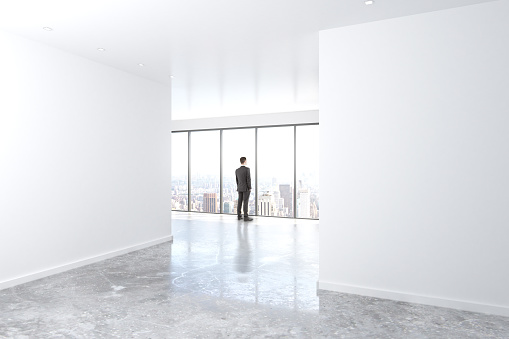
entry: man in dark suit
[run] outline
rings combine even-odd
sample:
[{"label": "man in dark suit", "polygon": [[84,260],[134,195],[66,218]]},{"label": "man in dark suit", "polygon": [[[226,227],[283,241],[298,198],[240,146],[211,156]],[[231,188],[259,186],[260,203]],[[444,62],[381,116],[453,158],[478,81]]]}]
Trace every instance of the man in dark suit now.
[{"label": "man in dark suit", "polygon": [[235,170],[237,187],[238,195],[238,206],[237,208],[238,220],[241,220],[242,217],[241,212],[243,205],[244,215],[244,221],[252,221],[253,219],[248,216],[248,208],[249,199],[251,188],[251,183],[250,170],[247,166],[247,161],[245,157],[240,157],[241,167]]}]

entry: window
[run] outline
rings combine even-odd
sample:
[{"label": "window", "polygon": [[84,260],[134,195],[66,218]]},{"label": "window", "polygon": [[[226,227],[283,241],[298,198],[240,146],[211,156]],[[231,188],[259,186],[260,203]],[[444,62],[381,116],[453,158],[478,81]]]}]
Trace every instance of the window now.
[{"label": "window", "polygon": [[222,157],[223,161],[223,213],[230,214],[237,214],[237,201],[238,197],[236,181],[235,171],[240,165],[240,157],[247,157],[247,165],[250,169],[251,177],[252,189],[249,202],[249,215],[255,215],[255,189],[256,185],[255,178],[255,128],[249,129],[240,129],[224,130],[222,139],[223,151]]},{"label": "window", "polygon": [[258,179],[259,183],[258,188],[258,215],[289,217],[293,217],[293,202],[294,170],[294,126],[287,127],[258,128]]},{"label": "window", "polygon": [[319,125],[308,125],[306,126],[296,126],[296,204],[296,218],[308,218],[319,219],[319,194],[318,190],[319,178]]},{"label": "window", "polygon": [[172,143],[171,147],[172,151],[172,161],[171,165],[172,177],[172,210],[177,210],[188,211],[188,132],[180,132],[178,133],[172,133]]},{"label": "window", "polygon": [[220,212],[219,206],[220,192],[219,182],[220,174],[220,146],[219,131],[201,131],[197,132],[190,132],[191,149],[190,154],[191,159],[190,163],[191,171],[191,211],[218,213]]},{"label": "window", "polygon": [[319,128],[318,124],[272,127],[261,127],[182,132],[172,132],[172,210],[233,214],[237,214],[237,201],[238,197],[235,172],[240,165],[240,157],[244,156],[251,171],[252,189],[249,202],[249,214],[253,215],[319,219]]}]

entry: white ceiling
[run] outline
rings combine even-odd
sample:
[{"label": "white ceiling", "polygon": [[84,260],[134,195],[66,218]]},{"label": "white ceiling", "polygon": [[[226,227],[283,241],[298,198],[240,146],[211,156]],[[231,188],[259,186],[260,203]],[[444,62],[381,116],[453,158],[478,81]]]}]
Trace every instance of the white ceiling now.
[{"label": "white ceiling", "polygon": [[[374,5],[366,6],[362,0],[153,0],[0,0],[0,28],[14,33],[166,85],[173,90],[173,119],[180,119],[245,114],[318,109],[318,34],[320,30],[486,2],[494,0],[376,0]],[[46,26],[53,28],[50,32],[43,30]],[[96,48],[105,48],[106,52],[99,52]]]}]

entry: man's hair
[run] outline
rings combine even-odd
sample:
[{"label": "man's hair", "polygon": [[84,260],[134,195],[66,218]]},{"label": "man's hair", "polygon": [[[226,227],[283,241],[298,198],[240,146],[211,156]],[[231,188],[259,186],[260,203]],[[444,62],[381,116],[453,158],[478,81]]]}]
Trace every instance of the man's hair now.
[{"label": "man's hair", "polygon": [[246,157],[242,157],[241,156],[240,161],[241,164],[245,163],[246,159]]}]

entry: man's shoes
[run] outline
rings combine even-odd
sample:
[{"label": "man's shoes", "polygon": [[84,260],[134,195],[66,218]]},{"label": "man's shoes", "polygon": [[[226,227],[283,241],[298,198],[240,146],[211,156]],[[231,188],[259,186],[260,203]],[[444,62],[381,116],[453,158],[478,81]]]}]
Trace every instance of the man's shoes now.
[{"label": "man's shoes", "polygon": [[252,221],[253,219],[254,218],[246,217],[245,216],[244,221]]},{"label": "man's shoes", "polygon": [[241,220],[242,219],[242,215],[238,215],[238,220]]}]

